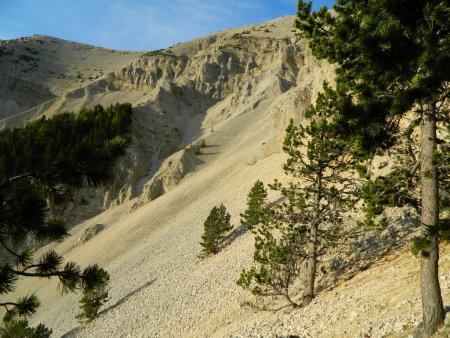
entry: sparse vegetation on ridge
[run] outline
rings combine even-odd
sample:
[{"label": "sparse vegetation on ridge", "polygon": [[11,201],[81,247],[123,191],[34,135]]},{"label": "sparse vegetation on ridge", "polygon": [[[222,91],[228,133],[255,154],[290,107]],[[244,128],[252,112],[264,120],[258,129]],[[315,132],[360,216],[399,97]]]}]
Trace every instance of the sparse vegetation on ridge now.
[{"label": "sparse vegetation on ridge", "polygon": [[50,119],[43,117],[26,125],[25,127],[11,130],[0,131],[0,175],[4,177],[12,177],[21,175],[29,170],[39,174],[45,174],[47,179],[52,179],[52,172],[55,179],[63,179],[65,183],[75,186],[80,186],[84,174],[92,183],[99,182],[110,177],[110,169],[115,158],[123,153],[127,142],[124,136],[131,121],[132,106],[128,104],[118,104],[105,109],[100,105],[80,111],[78,115],[71,113],[61,113]]},{"label": "sparse vegetation on ridge", "polygon": [[194,148],[194,152],[196,155],[200,155],[202,153],[202,149],[206,147],[206,143],[204,139],[202,139],[202,140],[196,143],[195,142]]}]

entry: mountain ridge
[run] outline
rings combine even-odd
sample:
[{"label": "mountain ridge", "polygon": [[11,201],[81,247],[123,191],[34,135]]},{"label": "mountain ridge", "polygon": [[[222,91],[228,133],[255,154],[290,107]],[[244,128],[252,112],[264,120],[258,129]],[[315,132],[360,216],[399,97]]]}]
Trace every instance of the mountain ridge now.
[{"label": "mountain ridge", "polygon": [[[253,297],[235,284],[241,270],[252,265],[253,234],[237,232],[236,238],[221,252],[204,260],[198,258],[203,221],[213,206],[224,202],[231,215],[232,224],[238,225],[249,188],[258,179],[268,184],[275,178],[286,181],[282,166],[286,158],[281,149],[284,130],[290,118],[301,121],[304,111],[321,90],[323,81],[333,82],[333,66],[312,57],[306,42],[292,30],[293,17],[285,17],[262,24],[231,29],[163,50],[134,55],[125,54],[117,58],[117,67],[99,77],[81,85],[79,80],[64,92],[63,81],[54,90],[60,96],[35,113],[49,116],[63,110],[75,110],[98,103],[108,104],[121,100],[130,101],[134,107],[130,148],[117,165],[113,185],[104,189],[79,191],[70,217],[73,223],[72,236],[62,243],[52,243],[38,250],[37,255],[54,248],[66,258],[85,265],[97,262],[111,273],[110,299],[96,320],[79,329],[75,317],[78,295],[56,295],[57,281],[21,281],[15,295],[22,295],[35,290],[44,302],[30,323],[42,322],[53,328],[56,336],[71,337],[108,337],[119,336],[142,337],[273,337],[295,335],[301,337],[380,336],[405,332],[420,319],[420,305],[417,301],[417,263],[405,248],[399,253],[388,253],[392,245],[404,246],[417,228],[417,219],[409,216],[410,210],[395,209],[390,211],[398,221],[382,231],[365,234],[356,240],[350,253],[336,260],[331,255],[318,277],[320,293],[309,307],[293,311],[281,310],[274,314],[241,307],[241,301],[253,301]],[[96,224],[104,225],[103,230],[80,246],[79,240],[85,231]],[[441,271],[450,271],[449,246],[442,248]],[[450,278],[442,276],[444,298],[449,299]],[[195,154],[195,145],[202,140],[206,143],[199,154]],[[89,202],[84,211],[75,205],[81,199]],[[369,267],[383,256],[386,263]],[[301,280],[297,294],[301,296]]]}]

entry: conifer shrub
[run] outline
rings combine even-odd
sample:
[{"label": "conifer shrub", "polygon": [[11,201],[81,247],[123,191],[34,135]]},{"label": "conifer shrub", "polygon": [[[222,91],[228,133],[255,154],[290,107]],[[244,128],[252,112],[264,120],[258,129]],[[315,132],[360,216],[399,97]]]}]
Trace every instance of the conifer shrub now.
[{"label": "conifer shrub", "polygon": [[264,186],[263,182],[258,180],[251,189],[248,194],[247,201],[247,208],[244,213],[240,213],[241,219],[241,225],[245,228],[249,230],[253,229],[254,226],[264,221],[268,216],[268,204],[266,199],[267,197],[267,191]]},{"label": "conifer shrub", "polygon": [[[307,257],[307,253],[305,247],[307,243],[305,227],[292,228],[284,231],[275,231],[266,223],[258,228],[258,232],[255,238],[255,248],[253,259],[256,265],[247,270],[243,270],[236,284],[255,295],[263,297],[271,296],[272,297],[283,296],[295,308],[298,304],[293,301],[291,297],[291,291],[293,282],[301,275],[301,267]],[[253,307],[266,309],[264,305],[262,307],[251,304]]]},{"label": "conifer shrub", "polygon": [[86,286],[83,292],[83,297],[79,300],[81,312],[75,317],[82,322],[85,321],[90,321],[98,316],[98,312],[101,307],[108,299],[108,285],[110,277],[108,273],[103,269],[97,267],[96,283]]},{"label": "conifer shrub", "polygon": [[[367,189],[369,217],[372,211],[379,213],[384,206],[409,203],[400,192],[404,191],[411,193],[417,187],[418,194],[410,201],[418,207],[421,219],[420,238],[415,238],[412,244],[414,253],[420,253],[420,277],[422,312],[422,322],[414,332],[415,337],[431,337],[443,323],[446,315],[439,278],[439,243],[445,230],[447,208],[443,208],[442,191],[446,191],[449,169],[448,164],[440,160],[444,145],[448,143],[439,129],[450,122],[450,114],[448,102],[448,85],[450,77],[450,55],[449,48],[450,6],[448,1],[361,1],[347,0],[337,1],[333,13],[324,8],[312,13],[312,2],[299,0],[296,25],[310,41],[309,45],[314,56],[320,59],[325,59],[336,65],[336,90],[341,97],[349,96],[349,104],[335,111],[334,116],[341,120],[341,137],[350,139],[366,157],[370,157],[381,149],[391,149],[398,140],[413,141],[412,135],[401,130],[405,121],[420,130],[417,144],[420,152],[420,157],[411,148],[408,152],[412,166],[403,166],[383,177],[384,182],[374,177],[375,182]],[[377,195],[376,187],[389,182],[389,187]],[[385,194],[392,194],[386,198]]]},{"label": "conifer shrub", "polygon": [[201,153],[201,148],[200,144],[196,144],[194,149],[194,153],[197,155],[200,155]]},{"label": "conifer shrub", "polygon": [[202,151],[203,150],[201,149],[206,147],[206,143],[204,139],[200,140],[202,141],[196,143],[195,146],[194,152],[196,155],[200,155]]},{"label": "conifer shrub", "polygon": [[233,228],[230,222],[230,214],[226,210],[225,206],[222,203],[220,206],[216,206],[211,210],[209,215],[204,223],[204,233],[201,238],[202,238],[202,242],[200,243],[203,248],[202,252],[204,256],[211,254],[217,254],[220,250],[221,246],[226,238],[225,234]]}]

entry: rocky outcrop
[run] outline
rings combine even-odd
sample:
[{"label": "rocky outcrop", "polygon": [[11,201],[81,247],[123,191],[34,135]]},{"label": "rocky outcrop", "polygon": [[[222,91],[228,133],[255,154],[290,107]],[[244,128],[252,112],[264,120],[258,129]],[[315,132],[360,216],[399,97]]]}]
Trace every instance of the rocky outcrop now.
[{"label": "rocky outcrop", "polygon": [[129,63],[142,53],[115,51],[63,40],[47,36],[35,35],[31,37],[8,40],[0,40],[0,128],[21,126],[27,121],[41,114],[50,114],[59,109],[59,105],[46,105],[44,109],[38,108],[47,102],[57,99],[65,102],[67,93],[80,94],[77,89],[86,87],[104,77],[109,73]]},{"label": "rocky outcrop", "polygon": [[85,229],[81,236],[78,239],[74,246],[80,246],[91,239],[104,229],[106,227],[102,224],[95,224]]},{"label": "rocky outcrop", "polygon": [[103,204],[105,208],[119,204],[131,198],[141,196],[135,207],[156,198],[179,183],[192,166],[189,152],[181,150],[215,124],[256,109],[260,104],[267,105],[273,112],[273,131],[278,135],[285,127],[290,118],[299,118],[303,107],[307,105],[320,89],[324,80],[331,80],[332,68],[325,63],[315,61],[307,49],[306,42],[298,38],[290,28],[293,18],[283,18],[268,31],[263,25],[230,30],[163,50],[145,53],[122,69],[109,74],[106,79],[102,79],[67,95],[67,97],[76,101],[92,101],[92,97],[104,98],[115,93],[129,93],[128,98],[133,98],[132,93],[142,93],[133,104],[137,107],[139,118],[134,123],[133,142],[127,156],[117,164],[115,184],[104,193]]},{"label": "rocky outcrop", "polygon": [[181,181],[189,172],[194,171],[196,166],[199,162],[195,153],[195,146],[192,145],[176,153],[163,162],[159,170],[144,186],[143,191],[138,200],[133,207],[133,210],[152,200],[156,199],[181,182]]},{"label": "rocky outcrop", "polygon": [[[271,146],[274,151],[281,141],[280,136],[290,118],[300,119],[303,110],[317,94],[323,82],[332,78],[332,68],[325,63],[316,61],[311,55],[304,40],[300,39],[292,29],[293,17],[286,17],[264,24],[232,29],[163,50],[129,55],[124,52],[110,51],[43,37],[30,38],[30,42],[16,42],[22,50],[27,44],[42,57],[34,72],[29,75],[30,81],[34,81],[36,74],[47,70],[50,61],[45,55],[55,54],[56,69],[60,69],[64,60],[73,62],[72,53],[85,59],[84,64],[92,63],[93,74],[89,76],[77,66],[66,64],[65,69],[74,68],[73,72],[61,73],[54,86],[44,81],[50,92],[47,102],[33,108],[19,116],[9,119],[3,125],[17,126],[27,119],[36,117],[42,114],[49,116],[61,111],[75,111],[98,103],[108,105],[117,102],[131,102],[134,107],[130,147],[115,167],[114,180],[107,186],[95,189],[85,189],[77,193],[64,218],[73,222],[129,200],[141,196],[135,206],[139,206],[158,197],[178,184],[188,172],[194,169],[196,160],[188,146],[223,122],[264,107],[272,112],[272,132],[279,141]],[[133,60],[115,69],[99,65],[102,59],[116,65],[125,60]],[[74,77],[70,86],[69,76]],[[98,59],[92,58],[97,53]]]}]

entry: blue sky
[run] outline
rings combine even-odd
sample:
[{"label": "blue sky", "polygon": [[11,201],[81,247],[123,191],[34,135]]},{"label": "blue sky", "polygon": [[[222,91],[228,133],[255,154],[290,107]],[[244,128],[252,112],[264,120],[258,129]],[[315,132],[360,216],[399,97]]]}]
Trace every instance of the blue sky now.
[{"label": "blue sky", "polygon": [[[48,35],[70,40],[108,48],[128,50],[150,50],[164,48],[179,42],[183,42],[228,28],[263,22],[284,15],[293,15],[296,11],[296,0],[0,0],[0,39],[9,39],[37,34]],[[312,7],[316,9],[322,6],[332,7],[334,0],[315,0]]]}]

